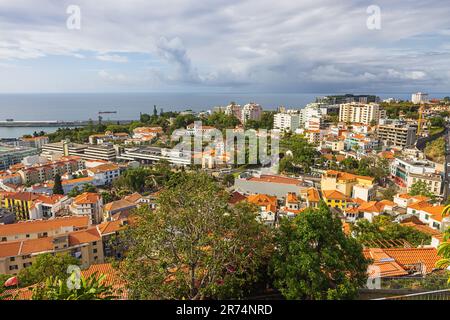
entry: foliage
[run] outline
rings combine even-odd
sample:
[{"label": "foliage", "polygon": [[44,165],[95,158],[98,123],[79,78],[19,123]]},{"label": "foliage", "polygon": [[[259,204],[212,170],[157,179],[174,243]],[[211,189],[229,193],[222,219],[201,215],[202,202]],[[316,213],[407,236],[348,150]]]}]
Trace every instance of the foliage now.
[{"label": "foliage", "polygon": [[182,173],[173,183],[171,188],[165,189],[159,196],[158,209],[154,211],[141,207],[136,214],[136,223],[130,226],[125,232],[122,240],[128,249],[125,260],[121,266],[122,273],[134,298],[143,299],[194,299],[239,297],[257,278],[256,271],[261,265],[271,241],[267,240],[268,231],[266,227],[255,220],[256,208],[246,203],[242,203],[232,208],[228,207],[227,202],[229,195],[205,173]]},{"label": "foliage", "polygon": [[[79,288],[70,288],[66,280],[62,280],[57,276],[51,276],[46,279],[44,283],[33,288],[32,296],[32,300],[110,300],[116,298],[113,288],[105,283],[105,275],[99,275],[95,273],[86,278],[82,274],[80,277]],[[73,273],[71,277],[74,277],[75,273]]]},{"label": "foliage", "polygon": [[351,299],[356,297],[357,291],[365,282],[367,277],[366,273],[368,262],[363,255],[361,245],[354,239],[345,235],[342,229],[342,224],[338,217],[334,217],[325,203],[321,202],[318,209],[307,209],[292,220],[286,218],[282,220],[276,238],[277,249],[272,259],[272,268],[275,285],[287,299],[305,299],[309,300],[332,299]]},{"label": "foliage", "polygon": [[434,199],[435,197],[434,193],[431,192],[426,182],[421,180],[418,180],[412,184],[409,193],[409,195],[414,196],[424,196]]},{"label": "foliage", "polygon": [[53,276],[62,278],[67,277],[67,268],[71,265],[79,265],[79,260],[66,253],[57,254],[53,255],[49,253],[38,255],[32,265],[28,267],[21,270],[18,275],[19,279],[19,286],[26,286],[41,282],[49,276]]},{"label": "foliage", "polygon": [[351,225],[351,230],[352,234],[360,243],[365,244],[375,241],[398,240],[402,240],[406,241],[415,247],[421,245],[427,245],[431,243],[431,236],[421,232],[411,227],[402,225],[398,223],[394,223],[391,217],[385,216],[376,216],[371,223],[365,219],[361,219]]},{"label": "foliage", "polygon": [[233,185],[234,185],[235,180],[235,176],[232,174],[228,174],[226,175],[225,175],[223,179],[224,183],[227,187],[229,187]]},{"label": "foliage", "polygon": [[63,191],[61,176],[58,174],[56,174],[54,178],[53,194],[64,195],[64,189]]},{"label": "foliage", "polygon": [[293,155],[287,157],[284,164],[280,164],[280,169],[283,165],[284,170],[289,171],[294,169],[294,167],[301,168],[305,172],[309,172],[315,160],[319,155],[315,148],[305,139],[302,136],[294,134],[295,135],[288,135],[280,141],[280,147],[288,152]]},{"label": "foliage", "polygon": [[428,143],[427,144],[424,151],[426,156],[432,160],[432,161],[441,163],[444,162],[445,154],[445,139],[444,137],[440,137],[440,138]]},{"label": "foliage", "polygon": [[382,199],[387,200],[393,201],[394,196],[398,193],[398,189],[396,185],[391,185],[381,191]]}]

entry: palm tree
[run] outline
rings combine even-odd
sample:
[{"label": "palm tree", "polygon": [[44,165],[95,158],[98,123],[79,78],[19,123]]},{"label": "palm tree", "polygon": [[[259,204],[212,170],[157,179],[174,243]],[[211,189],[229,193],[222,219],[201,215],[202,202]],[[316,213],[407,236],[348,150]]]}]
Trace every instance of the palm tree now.
[{"label": "palm tree", "polygon": [[104,283],[105,275],[97,276],[96,271],[95,273],[86,278],[81,275],[79,286],[79,288],[69,288],[67,281],[62,280],[58,277],[50,277],[45,281],[43,285],[38,285],[33,289],[32,300],[111,300],[115,298],[113,287]]}]

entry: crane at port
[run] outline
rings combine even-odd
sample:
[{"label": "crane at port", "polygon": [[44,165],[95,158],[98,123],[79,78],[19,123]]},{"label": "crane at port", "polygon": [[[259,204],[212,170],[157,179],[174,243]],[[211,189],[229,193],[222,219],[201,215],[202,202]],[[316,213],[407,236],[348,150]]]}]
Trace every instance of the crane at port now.
[{"label": "crane at port", "polygon": [[103,116],[101,115],[110,114],[117,114],[117,111],[99,111],[98,114],[98,121],[100,125],[103,119]]}]

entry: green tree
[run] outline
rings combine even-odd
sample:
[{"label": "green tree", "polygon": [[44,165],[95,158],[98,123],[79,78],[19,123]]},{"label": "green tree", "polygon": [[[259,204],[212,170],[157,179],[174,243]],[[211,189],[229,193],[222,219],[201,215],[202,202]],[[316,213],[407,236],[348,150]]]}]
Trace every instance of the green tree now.
[{"label": "green tree", "polygon": [[79,260],[66,253],[57,254],[53,255],[49,253],[38,255],[32,265],[26,268],[22,269],[19,273],[18,277],[19,277],[20,286],[26,286],[41,282],[45,279],[50,276],[57,276],[61,278],[67,277],[67,270],[70,265],[79,265]]},{"label": "green tree", "polygon": [[374,242],[381,241],[389,241],[393,240],[402,241],[406,241],[413,246],[426,245],[431,244],[431,236],[428,235],[408,226],[404,226],[393,222],[391,217],[385,216],[376,216],[372,223],[365,219],[361,219],[351,225],[351,230],[352,234],[360,243],[368,245]]},{"label": "green tree", "polygon": [[434,200],[435,196],[430,190],[427,183],[425,181],[419,180],[412,184],[410,190],[409,195],[414,196],[419,196],[417,195],[424,196],[428,197]]},{"label": "green tree", "polygon": [[391,185],[381,191],[382,197],[382,199],[393,201],[394,196],[398,193],[398,189],[395,185]]},{"label": "green tree", "polygon": [[54,178],[53,194],[65,195],[64,194],[64,189],[63,191],[61,176],[58,174],[56,174]]},{"label": "green tree", "polygon": [[77,197],[80,193],[81,195],[81,192],[79,188],[77,187],[79,186],[75,186],[72,190],[69,191],[67,195],[72,198]]},{"label": "green tree", "polygon": [[356,297],[358,289],[363,286],[367,277],[366,273],[368,264],[363,254],[361,245],[354,239],[344,234],[341,221],[331,213],[325,203],[321,202],[318,209],[307,209],[292,220],[283,218],[276,237],[276,250],[273,256],[272,269],[275,285],[287,299],[305,299],[309,300],[324,299],[351,299]]},{"label": "green tree", "polygon": [[[86,278],[82,274],[79,283],[79,288],[70,288],[68,285],[65,277],[62,279],[57,276],[51,276],[46,279],[44,283],[33,288],[31,300],[111,300],[117,297],[112,286],[106,284],[105,275],[99,275],[95,273]],[[75,273],[71,276],[75,285],[77,281],[74,279]]]},{"label": "green tree", "polygon": [[233,174],[228,174],[223,178],[224,184],[228,187],[229,187],[233,185],[235,181],[235,178]]},{"label": "green tree", "polygon": [[205,173],[185,173],[177,178],[177,182],[162,192],[159,197],[157,210],[152,211],[142,207],[136,214],[136,222],[126,230],[121,241],[128,248],[126,256],[120,269],[134,298],[141,299],[195,299],[240,297],[246,288],[256,280],[258,270],[271,242],[267,237],[269,231],[264,225],[257,222],[255,218],[257,209],[247,203],[242,203],[234,207],[228,207],[227,200],[229,195]]},{"label": "green tree", "polygon": [[288,153],[292,154],[286,161],[290,161],[290,165],[284,165],[287,169],[295,167],[305,172],[309,172],[311,168],[315,161],[315,159],[319,157],[318,153],[314,147],[306,139],[299,135],[294,134],[294,135],[287,136],[281,140],[280,144],[280,148]]}]

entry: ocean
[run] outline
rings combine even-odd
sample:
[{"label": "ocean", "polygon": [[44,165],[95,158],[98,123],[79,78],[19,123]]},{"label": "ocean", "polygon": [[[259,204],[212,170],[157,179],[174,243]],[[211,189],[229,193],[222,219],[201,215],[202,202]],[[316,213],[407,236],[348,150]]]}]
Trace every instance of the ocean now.
[{"label": "ocean", "polygon": [[[139,113],[152,113],[154,104],[160,111],[161,107],[165,111],[182,111],[186,110],[201,111],[209,110],[216,106],[224,106],[233,101],[240,104],[255,102],[261,104],[265,110],[272,110],[281,105],[294,108],[303,108],[307,103],[314,102],[316,97],[336,93],[204,93],[78,93],[65,94],[0,94],[0,122],[10,118],[19,121],[44,121],[65,120],[63,121],[98,119],[98,111],[116,111],[116,114],[102,114],[104,121],[125,120],[139,119]],[[0,127],[0,138],[12,138],[42,130],[50,133],[58,128],[41,128],[37,127],[17,128],[8,128]],[[406,93],[394,94],[366,93],[370,94],[376,94],[383,99],[391,97],[402,99],[410,99],[411,95]],[[450,94],[433,94],[432,97],[441,98]]]}]

